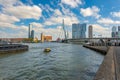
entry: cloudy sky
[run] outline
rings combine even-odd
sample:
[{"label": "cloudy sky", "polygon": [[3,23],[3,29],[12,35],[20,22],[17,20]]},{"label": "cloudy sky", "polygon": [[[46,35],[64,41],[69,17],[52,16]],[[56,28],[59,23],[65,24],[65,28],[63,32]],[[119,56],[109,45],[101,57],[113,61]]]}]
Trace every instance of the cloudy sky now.
[{"label": "cloudy sky", "polygon": [[[87,23],[87,25],[88,25],[92,24],[94,28],[94,32],[95,36],[101,35],[104,37],[110,37],[111,35],[111,30],[112,26],[116,26],[120,25],[120,0],[77,0],[0,0],[0,38],[9,37],[7,38],[15,37],[13,38],[22,37],[28,38],[28,25],[31,23],[33,26],[34,31],[35,29],[35,37],[40,37],[40,33],[42,32],[47,35],[52,35],[54,40],[55,39],[58,37],[61,37],[62,33],[62,28],[61,30],[62,23],[62,19],[66,20],[65,21],[65,26],[68,32],[69,32],[69,36],[71,39],[71,24],[74,23]],[[87,36],[87,31],[86,34]]]}]

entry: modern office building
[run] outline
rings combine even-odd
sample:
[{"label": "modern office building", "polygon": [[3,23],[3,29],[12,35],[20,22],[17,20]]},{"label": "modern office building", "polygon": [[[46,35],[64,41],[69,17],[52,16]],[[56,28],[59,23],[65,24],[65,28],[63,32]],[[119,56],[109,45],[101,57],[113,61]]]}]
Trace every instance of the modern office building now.
[{"label": "modern office building", "polygon": [[28,38],[31,38],[31,24],[29,24],[28,33]]},{"label": "modern office building", "polygon": [[116,32],[117,30],[117,29],[114,25],[112,28],[112,32]]},{"label": "modern office building", "polygon": [[118,38],[120,38],[120,26],[118,26]]},{"label": "modern office building", "polygon": [[93,29],[92,25],[90,25],[88,31],[88,36],[89,38],[93,38]]},{"label": "modern office building", "polygon": [[118,36],[118,32],[115,33],[115,38],[116,38],[120,37]]},{"label": "modern office building", "polygon": [[41,42],[44,42],[44,36],[42,32],[41,35]]},{"label": "modern office building", "polygon": [[115,39],[116,34],[117,33],[113,32],[111,34],[113,39],[114,37]]},{"label": "modern office building", "polygon": [[117,32],[116,34],[117,30],[115,26],[113,26],[112,29],[112,38],[118,37],[117,36]]},{"label": "modern office building", "polygon": [[72,37],[73,39],[86,38],[86,33],[85,35],[86,31],[86,24],[85,23],[81,24],[77,23],[79,24],[72,24]]},{"label": "modern office building", "polygon": [[118,26],[118,31],[120,31],[120,26]]},{"label": "modern office building", "polygon": [[32,30],[31,33],[31,38],[34,39],[34,30]]},{"label": "modern office building", "polygon": [[34,39],[34,30],[32,30],[32,24],[29,24],[28,33],[28,38],[30,38]]}]

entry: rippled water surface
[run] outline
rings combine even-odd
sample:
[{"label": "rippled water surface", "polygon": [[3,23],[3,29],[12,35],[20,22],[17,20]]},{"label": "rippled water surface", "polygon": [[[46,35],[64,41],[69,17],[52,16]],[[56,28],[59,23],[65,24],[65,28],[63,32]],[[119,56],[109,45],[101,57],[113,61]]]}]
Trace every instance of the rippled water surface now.
[{"label": "rippled water surface", "polygon": [[[20,53],[8,54],[0,54],[0,80],[93,80],[93,78],[102,61],[104,56],[99,53],[93,51],[83,47],[80,45],[72,44],[54,43],[37,43],[39,44],[34,43],[30,43],[29,46],[29,51]],[[46,47],[50,47],[52,51],[49,53],[45,53],[43,52],[44,48],[48,48]]]}]

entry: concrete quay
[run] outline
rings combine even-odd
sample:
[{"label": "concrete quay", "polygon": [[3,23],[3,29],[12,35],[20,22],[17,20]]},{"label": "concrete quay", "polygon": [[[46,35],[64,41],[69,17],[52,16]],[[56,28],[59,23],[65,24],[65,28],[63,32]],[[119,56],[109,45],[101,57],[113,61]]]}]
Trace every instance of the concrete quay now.
[{"label": "concrete quay", "polygon": [[[116,46],[112,46],[108,48],[107,47],[106,52],[106,54],[103,61],[98,70],[94,78],[94,80],[120,80],[120,54],[119,50],[120,52],[120,47]],[[89,48],[93,50],[96,50],[96,48],[98,52],[100,48],[100,53],[102,49],[103,49],[103,51],[104,49],[105,51],[104,46],[97,46],[99,47],[93,46],[87,46],[87,48]],[[86,47],[85,45],[84,47]]]},{"label": "concrete quay", "polygon": [[84,45],[82,46],[90,49],[91,49],[95,51],[100,52],[103,54],[106,54],[109,48],[110,47],[104,46],[94,46]]},{"label": "concrete quay", "polygon": [[[110,47],[109,52],[108,50],[107,54],[104,59],[100,67],[97,72],[95,77],[94,80],[117,80],[114,78],[116,78],[115,65],[116,67],[114,57],[114,47]],[[119,79],[118,78],[118,80],[119,80]]]}]

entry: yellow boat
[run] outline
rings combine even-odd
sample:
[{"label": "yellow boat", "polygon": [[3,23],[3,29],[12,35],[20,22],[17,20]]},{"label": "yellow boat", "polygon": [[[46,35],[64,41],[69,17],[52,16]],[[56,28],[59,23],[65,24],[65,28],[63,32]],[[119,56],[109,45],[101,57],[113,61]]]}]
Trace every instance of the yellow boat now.
[{"label": "yellow boat", "polygon": [[52,50],[50,48],[46,48],[45,47],[44,52],[50,52]]}]

